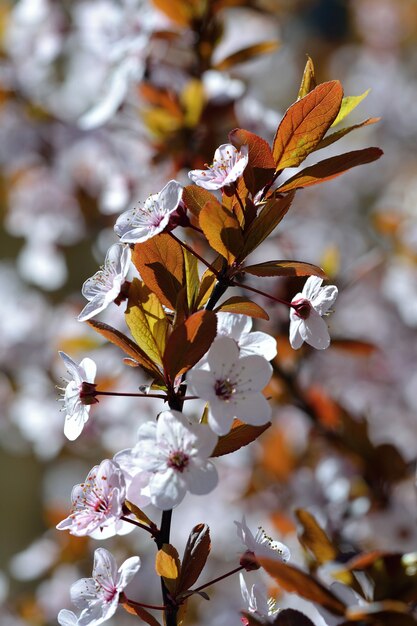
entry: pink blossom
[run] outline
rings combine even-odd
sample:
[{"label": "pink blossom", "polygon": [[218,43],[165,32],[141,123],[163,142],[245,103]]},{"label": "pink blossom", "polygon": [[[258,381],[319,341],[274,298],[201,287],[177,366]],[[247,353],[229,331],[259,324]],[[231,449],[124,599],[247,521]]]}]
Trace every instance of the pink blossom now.
[{"label": "pink blossom", "polygon": [[248,163],[248,145],[243,145],[239,151],[231,144],[222,144],[215,152],[213,163],[207,170],[194,170],[189,172],[188,176],[194,183],[208,190],[218,190],[236,181],[243,173]]}]

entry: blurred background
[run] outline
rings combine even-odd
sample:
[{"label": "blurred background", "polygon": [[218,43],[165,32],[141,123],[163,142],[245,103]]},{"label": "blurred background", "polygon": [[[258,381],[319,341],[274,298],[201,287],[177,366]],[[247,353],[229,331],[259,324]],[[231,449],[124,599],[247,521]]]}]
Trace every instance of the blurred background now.
[{"label": "blurred background", "polygon": [[[320,158],[372,145],[381,147],[385,154],[378,162],[352,170],[332,182],[299,192],[291,210],[274,235],[253,256],[254,262],[287,257],[321,265],[341,292],[329,322],[333,345],[322,354],[306,347],[294,353],[288,345],[288,311],[264,301],[272,322],[258,327],[278,337],[277,371],[268,391],[274,402],[274,424],[257,443],[217,462],[222,484],[206,498],[188,497],[174,515],[173,543],[181,548],[194,523],[207,522],[212,529],[213,555],[207,575],[214,577],[235,566],[240,547],[233,522],[246,512],[247,518],[290,546],[294,563],[305,564],[306,555],[297,538],[296,508],[309,509],[335,543],[344,560],[364,550],[415,551],[417,540],[415,474],[417,435],[417,3],[413,0],[21,0],[16,2],[1,0],[0,19],[0,619],[5,626],[47,626],[55,623],[58,610],[70,607],[69,588],[76,579],[91,572],[91,555],[98,542],[75,538],[54,528],[68,513],[71,489],[96,463],[135,442],[137,426],[161,408],[150,400],[107,398],[94,407],[83,435],[75,442],[65,441],[57,389],[66,373],[56,351],[63,350],[78,362],[87,355],[97,361],[100,388],[130,391],[147,381],[123,363],[119,352],[75,319],[85,302],[80,292],[83,281],[97,270],[115,237],[113,226],[118,214],[161,189],[171,177],[187,184],[187,171],[212,162],[214,150],[234,127],[243,127],[271,141],[285,109],[296,99],[308,53],[314,62],[318,82],[339,78],[348,96],[371,91],[350,117],[354,124],[378,115],[380,123],[360,128],[326,150]],[[237,625],[242,604],[236,579],[212,591],[212,602],[194,601],[189,613],[190,623]],[[138,552],[151,570],[154,550],[139,533],[105,542],[119,559]],[[295,280],[259,279],[257,287],[290,300],[303,284]],[[325,624],[315,609],[294,597],[281,596],[280,606],[302,607],[318,626]],[[160,600],[152,575],[137,580],[137,596]],[[123,313],[115,306],[99,318],[123,329]],[[116,624],[132,623],[133,617],[120,614]]]}]

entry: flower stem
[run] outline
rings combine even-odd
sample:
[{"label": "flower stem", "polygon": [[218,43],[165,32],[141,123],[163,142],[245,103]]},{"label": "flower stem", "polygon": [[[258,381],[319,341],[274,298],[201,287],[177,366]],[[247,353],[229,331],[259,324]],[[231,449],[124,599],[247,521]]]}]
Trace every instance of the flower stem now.
[{"label": "flower stem", "polygon": [[297,309],[298,304],[292,303],[287,301],[273,296],[248,285],[233,280],[230,286],[236,286],[253,292],[268,298],[274,301],[287,306],[293,308]]},{"label": "flower stem", "polygon": [[141,397],[161,399],[167,401],[167,396],[163,394],[155,394],[149,393],[151,394],[143,393],[129,393],[109,391],[95,391],[95,395],[111,396],[128,397]]},{"label": "flower stem", "polygon": [[216,275],[217,278],[218,274],[218,271],[208,262],[193,249],[177,237],[171,232],[168,234],[176,241],[185,249],[189,252],[199,260],[209,269]]},{"label": "flower stem", "polygon": [[124,521],[132,524],[148,532],[154,537],[156,536],[157,532],[157,531],[148,526],[130,518],[127,516],[123,515],[120,519]]},{"label": "flower stem", "polygon": [[156,610],[165,610],[167,606],[161,606],[148,604],[140,602],[137,602],[127,598],[125,598],[125,602],[133,607],[135,607],[146,608]]},{"label": "flower stem", "polygon": [[220,581],[235,574],[240,571],[244,569],[245,568],[241,565],[231,571],[216,578],[206,583],[195,589],[190,590],[194,593],[199,592],[210,586],[211,586]]}]

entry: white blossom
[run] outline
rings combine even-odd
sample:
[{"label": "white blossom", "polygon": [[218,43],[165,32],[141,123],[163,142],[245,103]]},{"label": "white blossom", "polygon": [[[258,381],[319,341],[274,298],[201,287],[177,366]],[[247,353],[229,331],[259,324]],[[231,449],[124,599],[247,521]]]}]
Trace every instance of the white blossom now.
[{"label": "white blossom", "polygon": [[338,290],[336,286],[330,285],[325,287],[321,287],[323,280],[315,276],[310,276],[307,280],[301,293],[298,293],[292,300],[291,304],[298,307],[291,306],[290,311],[290,340],[291,346],[295,349],[300,348],[304,341],[316,349],[324,349],[328,347],[330,343],[330,338],[326,322],[322,318],[334,303],[338,294]]},{"label": "white blossom", "polygon": [[242,522],[234,522],[237,528],[237,532],[238,536],[247,549],[255,558],[260,557],[264,557],[275,560],[280,560],[285,562],[290,559],[290,551],[286,545],[267,536],[264,530],[260,526],[257,530],[256,535],[253,534],[247,525],[245,517],[243,515]]},{"label": "white blossom", "polygon": [[71,377],[65,389],[63,401],[66,414],[64,428],[64,433],[67,438],[72,441],[76,439],[81,433],[88,419],[91,404],[98,402],[95,396],[95,387],[94,383],[96,372],[96,364],[91,358],[85,357],[78,366],[68,355],[63,352],[58,352],[65,364],[68,373]]},{"label": "white blossom", "polygon": [[248,163],[248,145],[243,145],[239,151],[231,144],[222,144],[215,152],[213,164],[205,170],[193,170],[189,172],[188,176],[194,183],[208,190],[218,190],[236,181],[243,173]]},{"label": "white blossom", "polygon": [[78,321],[84,321],[96,315],[103,310],[120,295],[121,289],[130,268],[131,254],[129,247],[117,243],[111,246],[106,255],[104,266],[90,278],[85,281],[82,288],[82,294],[89,302],[80,313],[78,317]]},{"label": "white blossom", "polygon": [[240,588],[242,596],[246,604],[246,608],[249,613],[252,613],[264,623],[268,623],[270,618],[274,618],[278,612],[279,608],[276,608],[276,601],[272,598],[268,598],[264,587],[257,583],[253,584],[250,590],[248,588],[244,577],[241,572],[239,575],[240,583]]},{"label": "white blossom", "polygon": [[187,379],[191,392],[209,403],[208,423],[217,435],[224,435],[229,431],[234,417],[253,425],[265,424],[271,418],[271,408],[268,401],[261,392],[268,383],[272,374],[272,368],[266,359],[258,355],[241,356],[238,346],[233,338],[221,336],[215,339],[207,355],[207,363],[201,367],[197,366],[188,372]]},{"label": "white blossom", "polygon": [[121,242],[128,243],[141,243],[162,232],[168,224],[171,216],[177,209],[181,200],[183,187],[176,181],[171,179],[163,188],[160,192],[149,196],[142,207],[141,206],[127,211],[120,215],[116,222],[114,229],[116,233],[120,238]]},{"label": "white blossom", "polygon": [[115,456],[115,460],[123,467],[128,465],[131,475],[147,473],[149,484],[150,499],[154,505],[163,510],[171,509],[182,501],[187,491],[193,494],[202,495],[212,491],[218,482],[217,472],[214,466],[208,459],[217,442],[217,437],[206,424],[190,424],[181,412],[170,410],[160,413],[157,422],[144,423],[138,430],[138,442],[133,449],[123,451]]},{"label": "white blossom", "polygon": [[234,339],[238,345],[240,352],[240,356],[260,355],[269,361],[275,358],[277,351],[277,344],[275,338],[268,334],[260,331],[251,332],[253,322],[251,317],[245,315],[222,312],[217,312],[217,336],[225,336]]},{"label": "white blossom", "polygon": [[62,609],[59,613],[57,618],[60,625],[61,626],[78,626],[78,618],[75,613],[66,609]]},{"label": "white blossom", "polygon": [[119,467],[112,460],[105,459],[98,466],[94,466],[87,475],[85,482],[77,485],[73,488],[71,496],[72,506],[70,515],[56,526],[58,530],[68,530],[72,534],[78,536],[92,535],[96,531],[104,528],[108,530],[106,537],[114,534],[122,527],[123,523],[121,519],[126,489],[123,473]]},{"label": "white blossom", "polygon": [[140,568],[140,558],[135,556],[128,559],[117,569],[117,564],[112,554],[104,548],[95,549],[93,572],[92,578],[81,579],[73,584],[70,591],[72,601],[81,611],[77,622],[69,611],[59,613],[60,625],[65,626],[97,626],[112,617],[116,611],[119,601],[120,595]]}]

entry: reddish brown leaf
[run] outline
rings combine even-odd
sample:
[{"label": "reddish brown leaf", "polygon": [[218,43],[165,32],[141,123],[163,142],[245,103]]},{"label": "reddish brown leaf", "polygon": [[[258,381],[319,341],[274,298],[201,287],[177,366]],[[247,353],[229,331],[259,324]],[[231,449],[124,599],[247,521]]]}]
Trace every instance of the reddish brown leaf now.
[{"label": "reddish brown leaf", "polygon": [[312,91],[292,105],[285,114],[277,130],[274,140],[272,150],[276,164],[277,171],[290,167],[297,167],[317,146],[338,114],[343,96],[343,90],[339,81],[330,81],[319,85]]},{"label": "reddish brown leaf", "polygon": [[225,71],[237,64],[250,60],[260,55],[274,52],[279,47],[279,43],[274,40],[270,41],[264,41],[247,47],[231,54],[221,61],[216,64],[213,68],[219,71]]},{"label": "reddish brown leaf", "polygon": [[162,304],[171,309],[175,310],[178,294],[183,289],[184,273],[184,260],[181,245],[176,241],[167,233],[161,233],[143,243],[135,245],[132,257],[133,262],[143,280],[149,289],[156,294]]},{"label": "reddish brown leaf", "polygon": [[191,532],[187,541],[184,553],[180,577],[177,590],[178,594],[188,590],[194,585],[204,567],[211,549],[211,544],[209,528],[206,524],[198,524]]},{"label": "reddish brown leaf", "polygon": [[151,377],[155,377],[159,380],[161,380],[161,372],[155,364],[134,342],[119,331],[104,323],[89,319],[87,322],[93,329],[109,341],[123,350],[123,351],[140,364],[140,365]]},{"label": "reddish brown leaf", "polygon": [[359,340],[347,339],[338,339],[332,338],[332,348],[340,350],[348,353],[354,356],[362,356],[367,357],[372,355],[377,351],[377,347],[373,344],[369,342]]},{"label": "reddish brown leaf", "polygon": [[298,99],[305,97],[309,93],[316,87],[316,83],[314,65],[312,60],[307,54],[307,60],[304,71],[298,95]]},{"label": "reddish brown leaf", "polygon": [[136,606],[129,605],[127,601],[122,601],[122,605],[125,610],[132,615],[136,615],[141,618],[141,620],[150,626],[162,626],[147,610],[142,607],[135,605]]},{"label": "reddish brown leaf", "polygon": [[281,193],[315,185],[334,178],[354,167],[372,162],[381,157],[383,153],[381,149],[375,147],[371,147],[328,158],[301,171],[297,174],[286,181],[278,190]]},{"label": "reddish brown leaf", "polygon": [[261,244],[272,232],[284,217],[290,208],[294,195],[294,191],[286,195],[275,197],[268,199],[257,217],[253,221],[244,234],[245,244],[239,259],[242,260],[251,252]]},{"label": "reddish brown leaf", "polygon": [[194,216],[198,217],[201,210],[206,203],[213,200],[213,194],[207,190],[203,188],[196,185],[189,185],[183,188],[182,200],[187,208]]},{"label": "reddish brown leaf", "polygon": [[359,622],[369,624],[369,626],[416,626],[417,622],[413,616],[409,614],[410,609],[408,605],[397,601],[388,600],[381,602],[375,602],[362,607],[356,607],[348,608],[346,614],[349,621],[354,624]]},{"label": "reddish brown leaf", "polygon": [[[265,186],[272,179],[275,169],[275,163],[270,146],[265,140],[255,134],[243,129],[235,129],[229,133],[229,141],[239,150],[243,145],[247,145],[249,149],[249,164],[244,173],[244,177],[249,188],[255,193]],[[251,179],[249,182],[247,174],[249,171],[249,167],[252,173]]]},{"label": "reddish brown leaf", "polygon": [[311,275],[326,278],[325,272],[319,267],[309,263],[294,261],[275,260],[244,267],[239,271],[262,277],[285,276],[309,276]]},{"label": "reddish brown leaf", "polygon": [[152,1],[156,8],[160,10],[168,16],[172,21],[181,26],[189,26],[193,16],[192,4],[187,0],[152,0]]},{"label": "reddish brown leaf", "polygon": [[245,424],[239,420],[235,419],[229,433],[220,437],[211,457],[217,457],[229,454],[254,441],[271,426],[271,423],[269,422],[261,426],[254,426]]},{"label": "reddish brown leaf", "polygon": [[300,541],[305,548],[309,550],[314,556],[318,564],[322,565],[335,559],[338,553],[336,549],[324,531],[319,525],[313,515],[304,509],[297,509],[295,512],[298,520],[302,527],[302,532],[299,536]]},{"label": "reddish brown leaf", "polygon": [[313,622],[305,615],[299,611],[294,609],[284,609],[279,611],[276,617],[272,623],[272,626],[314,626]]},{"label": "reddish brown leaf", "polygon": [[296,593],[300,596],[319,604],[334,614],[344,616],[346,607],[345,604],[315,578],[299,569],[279,561],[258,557],[258,561],[264,568],[286,591]]},{"label": "reddish brown leaf", "polygon": [[361,122],[339,130],[323,138],[320,142],[315,149],[316,151],[324,148],[332,144],[351,132],[359,128],[379,122],[381,118],[378,117],[374,118],[369,118]]},{"label": "reddish brown leaf", "polygon": [[199,224],[211,247],[225,258],[230,266],[233,263],[243,248],[243,238],[241,229],[238,221],[234,214],[222,206],[217,200],[213,199],[205,204],[199,215]]},{"label": "reddish brown leaf", "polygon": [[176,327],[168,339],[163,359],[166,374],[171,382],[173,383],[176,377],[183,374],[199,361],[208,350],[216,335],[217,329],[217,318],[213,311],[205,310],[196,312],[192,315],[183,323]]},{"label": "reddish brown leaf", "polygon": [[242,296],[235,296],[228,299],[218,306],[214,311],[220,311],[239,314],[243,314],[255,318],[269,320],[269,316],[261,306]]}]

